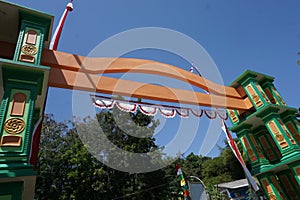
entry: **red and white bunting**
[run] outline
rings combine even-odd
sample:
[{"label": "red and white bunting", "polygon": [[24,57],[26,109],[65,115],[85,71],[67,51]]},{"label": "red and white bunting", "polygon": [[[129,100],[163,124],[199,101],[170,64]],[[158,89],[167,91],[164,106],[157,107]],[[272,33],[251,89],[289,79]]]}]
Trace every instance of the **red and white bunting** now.
[{"label": "red and white bunting", "polygon": [[121,110],[127,112],[135,112],[139,110],[144,114],[149,116],[153,116],[157,114],[158,112],[163,116],[167,118],[172,118],[176,116],[176,114],[181,117],[186,118],[190,117],[190,113],[197,117],[201,117],[204,113],[210,119],[215,119],[219,117],[225,121],[228,117],[227,112],[224,110],[211,110],[195,109],[179,107],[170,106],[153,104],[141,102],[133,101],[129,101],[116,99],[112,99],[108,97],[98,96],[92,96],[92,100],[94,105],[99,108],[104,109],[112,109],[115,105]]},{"label": "red and white bunting", "polygon": [[123,102],[116,101],[116,104],[119,109],[126,112],[135,112],[137,107],[137,106],[136,104],[132,104]]},{"label": "red and white bunting", "polygon": [[205,110],[204,112],[209,119],[216,119],[217,115],[217,111],[213,110]]},{"label": "red and white bunting", "polygon": [[139,109],[142,113],[146,115],[153,116],[157,114],[157,108],[155,107],[147,106],[143,105],[139,105]]},{"label": "red and white bunting", "polygon": [[174,109],[172,108],[166,108],[160,107],[162,108],[159,108],[160,113],[165,117],[168,118],[173,118],[174,117],[176,113]]},{"label": "red and white bunting", "polygon": [[94,101],[94,105],[97,107],[102,108],[112,109],[114,107],[115,101],[111,100],[107,100],[99,99]]}]

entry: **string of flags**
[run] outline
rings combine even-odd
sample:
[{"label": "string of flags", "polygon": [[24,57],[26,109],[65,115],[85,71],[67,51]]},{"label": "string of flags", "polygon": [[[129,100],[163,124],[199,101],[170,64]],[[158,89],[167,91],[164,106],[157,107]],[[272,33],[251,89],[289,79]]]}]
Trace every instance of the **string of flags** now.
[{"label": "string of flags", "polygon": [[215,119],[218,117],[224,120],[228,119],[228,113],[224,110],[212,110],[196,109],[180,107],[163,105],[154,104],[142,102],[122,100],[120,99],[115,99],[108,97],[96,95],[91,95],[92,103],[97,107],[103,109],[111,109],[115,106],[121,110],[127,112],[135,112],[139,109],[142,113],[149,116],[155,116],[158,112],[163,116],[167,118],[175,118],[176,114],[183,118],[187,118],[192,114],[197,117],[202,117],[200,116],[206,115],[210,119]]},{"label": "string of flags", "polygon": [[185,200],[190,200],[191,198],[190,199],[190,194],[188,185],[185,180],[180,166],[179,164],[176,164],[177,174],[177,178],[180,183],[180,186],[183,187],[183,195]]}]

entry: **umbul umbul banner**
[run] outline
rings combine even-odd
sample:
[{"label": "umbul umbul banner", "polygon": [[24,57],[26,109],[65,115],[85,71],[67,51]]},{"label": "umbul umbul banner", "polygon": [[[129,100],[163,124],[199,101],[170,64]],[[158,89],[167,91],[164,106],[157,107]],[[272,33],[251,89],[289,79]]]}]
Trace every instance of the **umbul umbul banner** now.
[{"label": "umbul umbul banner", "polygon": [[[222,123],[222,125],[221,126],[223,131],[226,135],[227,140],[230,147],[236,157],[242,166],[243,169],[246,177],[252,190],[256,192],[257,190],[258,192],[259,188],[256,183],[248,169],[238,149],[236,144],[231,135],[225,123],[224,119],[221,119]],[[194,63],[192,63],[192,68],[191,66],[189,72],[193,73],[194,68],[195,69],[199,76],[202,77],[202,75],[200,71]],[[204,91],[208,94],[211,94],[207,91]]]},{"label": "umbul umbul banner", "polygon": [[71,12],[73,9],[73,3],[72,5],[73,0],[71,0],[67,5],[63,14],[55,31],[53,36],[52,37],[49,48],[51,50],[57,50],[57,48],[60,37],[64,24],[65,21],[69,11]]},{"label": "umbul umbul banner", "polygon": [[176,164],[177,174],[177,178],[179,182],[180,180],[180,186],[182,186],[184,190],[183,193],[184,199],[186,200],[190,200],[191,198],[190,199],[189,189],[188,185],[185,180],[180,166],[179,164]]},{"label": "umbul umbul banner", "polygon": [[256,183],[246,165],[237,146],[230,133],[223,119],[222,122],[222,129],[226,136],[228,143],[234,154],[242,166],[243,169],[246,177],[252,190],[256,191],[255,192],[259,190],[259,188]]}]

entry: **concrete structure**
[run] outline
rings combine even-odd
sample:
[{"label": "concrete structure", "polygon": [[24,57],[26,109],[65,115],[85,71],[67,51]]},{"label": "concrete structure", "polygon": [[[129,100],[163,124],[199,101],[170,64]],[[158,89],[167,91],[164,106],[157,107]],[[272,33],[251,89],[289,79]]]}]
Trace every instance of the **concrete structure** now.
[{"label": "concrete structure", "polygon": [[[49,42],[52,28],[53,16],[4,1],[0,1],[0,94],[1,98],[0,115],[0,199],[32,199],[36,175],[35,168],[41,124],[48,86],[125,96],[167,102],[188,104],[230,109],[229,114],[233,124],[232,131],[235,131],[240,139],[252,165],[254,175],[258,177],[267,195],[272,199],[284,199],[288,196],[297,198],[300,182],[299,123],[294,116],[295,110],[286,106],[282,98],[273,85],[274,78],[246,70],[230,87],[217,84],[179,68],[166,64],[153,61],[129,58],[89,58],[57,51],[49,50]],[[153,74],[177,79],[209,92],[209,94],[143,83],[117,79],[103,76],[107,73],[123,73],[127,72]]]},{"label": "concrete structure", "polygon": [[288,107],[273,84],[274,78],[269,76],[251,71],[246,71],[231,84],[238,89],[241,85],[254,106],[253,108],[247,111],[230,110],[228,111],[233,127],[230,129],[236,133],[251,164],[252,168],[252,175],[257,177],[266,195],[271,199],[300,199],[300,124],[296,117],[297,109]]}]

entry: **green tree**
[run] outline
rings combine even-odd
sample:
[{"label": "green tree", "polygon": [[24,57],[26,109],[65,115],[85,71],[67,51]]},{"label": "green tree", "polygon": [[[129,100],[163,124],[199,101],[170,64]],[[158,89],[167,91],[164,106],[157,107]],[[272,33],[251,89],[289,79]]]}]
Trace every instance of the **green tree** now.
[{"label": "green tree", "polygon": [[[68,126],[64,123],[59,123],[54,120],[52,115],[45,115],[44,124],[41,137],[38,170],[39,174],[37,178],[35,199],[40,199],[142,199],[166,199],[170,192],[169,187],[170,178],[163,169],[148,173],[132,174],[112,169],[108,167],[92,156],[88,150],[95,143],[102,145],[102,152],[97,153],[102,156],[108,156],[109,152],[105,148],[105,144],[100,142],[99,133],[94,132],[96,126],[100,124],[103,131],[111,141],[118,147],[124,150],[138,153],[159,150],[159,147],[155,143],[153,136],[154,131],[158,124],[152,117],[146,116],[139,112],[131,113],[129,117],[127,113],[115,110],[113,112],[107,111],[101,112],[97,115],[97,119],[88,119],[76,125],[72,124]],[[85,131],[84,137],[94,137],[89,143],[83,144],[77,132],[78,128]],[[158,159],[162,160],[162,156],[159,152],[157,155]],[[120,162],[121,158],[116,155],[115,160]],[[143,138],[131,136],[141,135],[143,134]],[[124,162],[119,164],[126,164],[126,158]],[[174,174],[173,179],[177,176]]]}]

